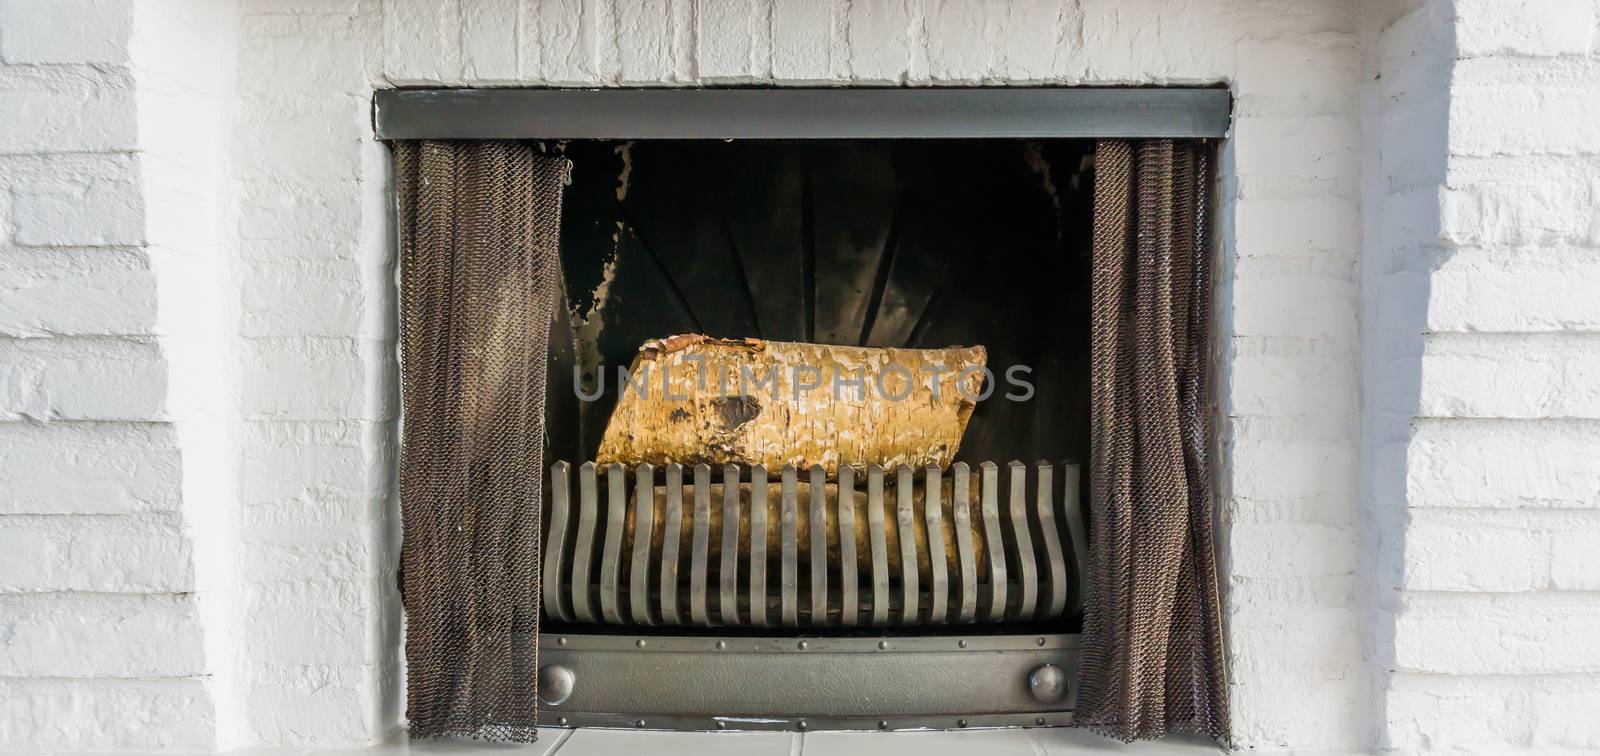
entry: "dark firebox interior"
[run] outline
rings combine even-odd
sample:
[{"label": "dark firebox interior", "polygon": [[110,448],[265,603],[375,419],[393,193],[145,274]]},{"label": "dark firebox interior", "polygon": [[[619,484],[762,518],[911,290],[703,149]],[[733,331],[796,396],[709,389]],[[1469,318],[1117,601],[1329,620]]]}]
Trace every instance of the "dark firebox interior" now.
[{"label": "dark firebox interior", "polygon": [[[576,141],[546,146],[572,159],[572,181],[566,192],[561,243],[568,306],[554,333],[549,408],[550,459],[592,460],[617,397],[617,367],[628,367],[643,340],[682,333],[880,347],[938,347],[979,344],[986,346],[995,389],[975,410],[956,459],[975,465],[984,461],[1083,460],[1088,444],[1090,144],[1079,140],[978,140],[760,141]],[[1024,380],[1035,388],[1026,402],[1005,399]]]}]

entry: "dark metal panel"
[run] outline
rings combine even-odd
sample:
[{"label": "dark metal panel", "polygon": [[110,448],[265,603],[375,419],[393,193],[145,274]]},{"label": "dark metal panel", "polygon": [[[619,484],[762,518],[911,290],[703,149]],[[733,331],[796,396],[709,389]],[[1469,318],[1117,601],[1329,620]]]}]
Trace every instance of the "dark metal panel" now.
[{"label": "dark metal panel", "polygon": [[980,726],[1001,713],[1028,715],[1003,722],[1008,725],[1066,724],[1060,716],[1074,706],[1075,683],[1060,701],[1040,701],[1029,691],[1028,676],[1042,664],[1056,665],[1075,680],[1079,639],[1074,635],[943,636],[914,638],[833,638],[669,637],[614,635],[543,636],[541,640],[541,664],[568,666],[575,678],[572,696],[557,706],[542,706],[541,723],[596,725],[690,729],[895,729]]},{"label": "dark metal panel", "polygon": [[1231,94],[1220,88],[1025,87],[953,88],[635,89],[451,89],[385,90],[375,93],[375,129],[380,139],[731,139],[1172,137],[1177,138],[1223,137],[1230,124]]}]

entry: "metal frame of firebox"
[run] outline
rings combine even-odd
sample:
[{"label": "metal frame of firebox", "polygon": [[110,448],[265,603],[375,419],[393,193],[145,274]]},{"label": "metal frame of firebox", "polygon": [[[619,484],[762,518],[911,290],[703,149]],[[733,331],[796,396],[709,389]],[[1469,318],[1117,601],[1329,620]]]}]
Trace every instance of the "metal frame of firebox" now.
[{"label": "metal frame of firebox", "polygon": [[[883,634],[819,635],[824,629],[772,627],[768,635],[684,635],[685,629],[593,627],[593,632],[562,632],[583,627],[558,624],[540,633],[542,725],[691,730],[885,730],[1068,726],[1077,691],[1078,635],[1025,632],[1012,625],[1002,635],[983,625],[877,629]],[[1223,138],[1231,126],[1231,94],[1218,87],[998,87],[990,88],[466,89],[399,89],[378,91],[374,98],[374,129],[378,139],[636,139]]]}]

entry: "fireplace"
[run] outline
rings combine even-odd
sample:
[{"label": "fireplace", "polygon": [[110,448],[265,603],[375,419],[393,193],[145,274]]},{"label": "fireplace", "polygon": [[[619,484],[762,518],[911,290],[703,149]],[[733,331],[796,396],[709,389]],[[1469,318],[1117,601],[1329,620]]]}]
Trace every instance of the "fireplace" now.
[{"label": "fireplace", "polygon": [[[450,158],[430,176],[426,154],[402,149],[399,171],[419,170],[410,194],[436,179],[456,183],[440,217],[469,216],[522,191],[496,167],[517,160],[560,164],[560,226],[529,232],[524,221],[448,235],[457,270],[470,250],[559,238],[550,268],[527,267],[553,282],[546,351],[472,341],[454,349],[496,382],[486,408],[537,393],[538,470],[537,535],[524,520],[502,540],[469,494],[450,521],[469,563],[531,539],[540,547],[470,590],[516,574],[515,591],[537,583],[536,617],[496,608],[496,644],[538,653],[509,666],[515,686],[535,675],[543,725],[719,730],[903,729],[1069,725],[1077,703],[1091,565],[1090,459],[1110,423],[1095,424],[1094,329],[1116,318],[1144,317],[1150,301],[1093,312],[1104,274],[1093,263],[1107,215],[1096,199],[1101,136],[1213,137],[1220,92],[1199,90],[913,93],[733,92],[658,93],[394,93],[379,99],[379,127],[393,137],[516,138],[483,167]],[[1176,189],[1126,215],[1163,215],[1163,232],[1198,255],[1207,250],[1210,145],[1167,142],[1166,182],[1172,183],[1174,153],[1183,161]],[[490,322],[488,333],[534,329],[512,276],[433,315]],[[471,651],[483,626],[444,595],[427,600],[438,621],[418,643]],[[1159,649],[1170,675],[1213,673],[1193,648]],[[402,244],[415,244],[432,220],[401,192]],[[1152,558],[1192,593],[1198,579],[1190,552]],[[1189,311],[1161,327],[1195,343],[1181,353],[1207,355],[1205,333],[1190,334]],[[1188,287],[1206,267],[1201,257],[1165,274],[1162,286]],[[408,577],[463,568],[408,558]],[[412,329],[427,328],[428,295],[403,314]],[[1203,442],[1204,416],[1190,412],[1182,443]],[[515,305],[507,323],[480,310]],[[516,362],[506,378],[485,353]],[[748,386],[752,364],[772,373]],[[1199,730],[1218,726],[1199,705]],[[489,464],[458,479],[497,475]]]}]

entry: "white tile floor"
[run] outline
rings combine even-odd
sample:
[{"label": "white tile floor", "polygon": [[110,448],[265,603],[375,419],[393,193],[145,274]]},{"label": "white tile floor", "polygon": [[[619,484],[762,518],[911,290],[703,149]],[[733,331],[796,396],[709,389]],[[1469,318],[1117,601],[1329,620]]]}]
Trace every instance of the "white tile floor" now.
[{"label": "white tile floor", "polygon": [[1170,739],[1158,742],[1128,745],[1070,728],[871,733],[851,732],[779,733],[697,733],[626,730],[543,728],[540,742],[520,747],[469,742],[402,742],[356,751],[280,750],[248,750],[236,756],[491,756],[732,756],[1024,756],[1059,756],[1120,753],[1130,756],[1202,756],[1219,752],[1210,742],[1193,739]]}]

